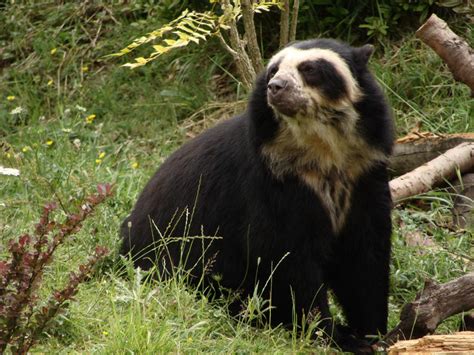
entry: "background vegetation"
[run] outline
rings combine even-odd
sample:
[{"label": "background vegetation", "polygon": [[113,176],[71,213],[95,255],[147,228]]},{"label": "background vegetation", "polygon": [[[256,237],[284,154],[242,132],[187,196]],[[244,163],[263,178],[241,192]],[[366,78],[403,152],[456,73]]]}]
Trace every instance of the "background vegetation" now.
[{"label": "background vegetation", "polygon": [[[174,52],[149,65],[133,71],[119,66],[132,58],[104,59],[105,55],[115,52],[139,36],[171,20],[188,6],[202,10],[205,2],[164,0],[158,2],[141,0],[132,2],[0,1],[0,166],[19,168],[20,177],[0,176],[0,233],[3,241],[31,231],[46,201],[56,200],[66,209],[73,208],[101,182],[114,183],[115,194],[57,253],[54,263],[46,269],[41,294],[48,295],[68,278],[69,272],[85,261],[98,244],[107,246],[112,252],[88,281],[81,286],[74,302],[52,322],[35,349],[46,352],[86,351],[151,353],[158,351],[294,351],[315,349],[310,340],[303,335],[279,329],[254,329],[246,321],[229,318],[225,307],[226,299],[211,302],[197,291],[186,287],[180,278],[158,283],[142,282],[147,277],[116,256],[119,223],[129,211],[148,178],[165,158],[184,141],[217,120],[243,110],[246,96],[233,76],[233,63],[215,40]],[[321,36],[338,37],[356,44],[370,41],[378,46],[371,66],[392,104],[399,136],[417,127],[437,133],[472,131],[474,101],[470,100],[467,87],[456,83],[436,55],[414,38],[414,31],[429,11],[440,11],[455,31],[473,43],[472,19],[446,8],[435,8],[430,0],[415,2],[401,1],[303,1],[297,39]],[[390,300],[390,325],[397,321],[401,305],[414,297],[427,276],[443,282],[464,273],[472,266],[474,251],[472,231],[454,230],[449,222],[453,196],[437,190],[394,212],[394,258],[392,264],[392,290]],[[278,21],[278,12],[269,12],[258,17],[257,25],[266,59],[277,48],[278,38],[264,30]],[[460,317],[453,317],[439,331],[452,331],[459,327]],[[0,256],[7,252],[0,242]]]}]

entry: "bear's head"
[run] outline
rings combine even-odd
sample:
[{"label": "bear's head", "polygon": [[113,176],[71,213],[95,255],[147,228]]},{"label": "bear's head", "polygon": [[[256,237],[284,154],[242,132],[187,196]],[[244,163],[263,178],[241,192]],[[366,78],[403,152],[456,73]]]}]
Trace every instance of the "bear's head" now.
[{"label": "bear's head", "polygon": [[254,122],[257,140],[264,156],[275,174],[279,176],[296,169],[305,171],[319,169],[326,173],[334,170],[338,171],[353,172],[354,177],[377,161],[385,161],[393,143],[393,130],[390,112],[382,92],[367,66],[374,49],[371,45],[353,47],[340,41],[329,39],[314,39],[293,43],[282,49],[271,58],[264,73],[258,79],[250,102],[249,111]]},{"label": "bear's head", "polygon": [[298,115],[306,117],[312,116],[316,118],[321,108],[329,107],[333,108],[338,107],[342,108],[358,101],[362,94],[356,78],[358,70],[364,68],[373,51],[373,46],[369,45],[358,48],[352,48],[331,40],[311,40],[297,43],[285,48],[272,57],[267,67],[266,73],[267,87],[267,99],[269,104],[274,110],[277,115],[293,117]]}]

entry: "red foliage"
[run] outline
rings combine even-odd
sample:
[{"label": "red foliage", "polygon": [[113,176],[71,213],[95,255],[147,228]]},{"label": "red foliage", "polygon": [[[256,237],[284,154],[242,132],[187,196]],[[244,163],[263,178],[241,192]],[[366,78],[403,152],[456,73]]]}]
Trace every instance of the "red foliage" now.
[{"label": "red foliage", "polygon": [[0,261],[0,353],[3,353],[8,345],[13,353],[26,353],[36,342],[45,329],[49,321],[53,319],[65,306],[67,302],[73,300],[73,296],[77,293],[78,287],[91,272],[96,263],[109,253],[106,247],[97,246],[93,254],[86,263],[80,265],[78,271],[70,273],[69,280],[64,288],[53,292],[52,296],[46,301],[44,306],[38,307],[39,300],[36,292],[40,287],[45,268],[48,264],[52,262],[54,253],[67,237],[79,231],[85,219],[94,211],[95,207],[112,194],[112,188],[110,184],[101,184],[97,186],[98,193],[87,197],[79,212],[68,215],[62,224],[50,219],[52,212],[57,209],[57,204],[53,203],[46,204],[43,208],[39,221],[35,226],[35,233],[22,235],[16,240],[12,239],[8,241],[9,259]]}]

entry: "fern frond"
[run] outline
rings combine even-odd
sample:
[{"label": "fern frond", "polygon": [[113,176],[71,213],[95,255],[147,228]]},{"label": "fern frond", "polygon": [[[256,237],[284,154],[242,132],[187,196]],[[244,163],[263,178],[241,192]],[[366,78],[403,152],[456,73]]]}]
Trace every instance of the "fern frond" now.
[{"label": "fern frond", "polygon": [[199,12],[184,10],[179,17],[160,28],[149,33],[145,36],[140,37],[124,48],[117,53],[112,54],[109,56],[121,56],[131,52],[141,45],[154,41],[159,41],[158,44],[152,46],[154,51],[147,57],[141,57],[135,58],[135,63],[127,63],[122,66],[133,68],[142,66],[173,49],[186,46],[191,42],[199,44],[201,40],[204,41],[216,31],[218,17],[212,13],[208,12]]},{"label": "fern frond", "polygon": [[[242,13],[240,0],[233,0],[228,2],[224,9],[223,0],[210,0],[211,3],[220,3],[224,11],[220,16],[211,11],[205,12],[199,12],[184,10],[180,16],[156,30],[136,39],[130,44],[116,53],[111,54],[107,56],[122,56],[131,52],[137,48],[145,44],[156,41],[157,43],[151,46],[154,51],[147,57],[139,57],[134,59],[135,63],[127,63],[122,65],[133,69],[142,66],[164,54],[174,49],[186,46],[191,43],[199,44],[202,41],[206,41],[209,37],[217,34],[221,30],[226,30],[230,28],[229,23],[239,20]],[[253,3],[253,12],[258,13],[264,11],[269,11],[272,6],[282,7],[282,0],[260,0]]]}]

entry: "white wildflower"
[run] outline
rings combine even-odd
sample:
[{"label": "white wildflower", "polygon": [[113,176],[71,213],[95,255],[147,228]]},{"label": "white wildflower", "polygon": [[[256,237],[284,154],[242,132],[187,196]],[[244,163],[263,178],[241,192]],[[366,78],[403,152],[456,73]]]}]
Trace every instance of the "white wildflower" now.
[{"label": "white wildflower", "polygon": [[0,175],[18,176],[20,175],[20,171],[18,169],[12,168],[6,168],[2,166],[0,166]]},{"label": "white wildflower", "polygon": [[26,111],[23,107],[19,106],[15,108],[10,112],[11,115],[15,115],[20,114]]},{"label": "white wildflower", "polygon": [[73,140],[73,144],[78,150],[81,146],[81,142],[80,139],[76,138]]}]

